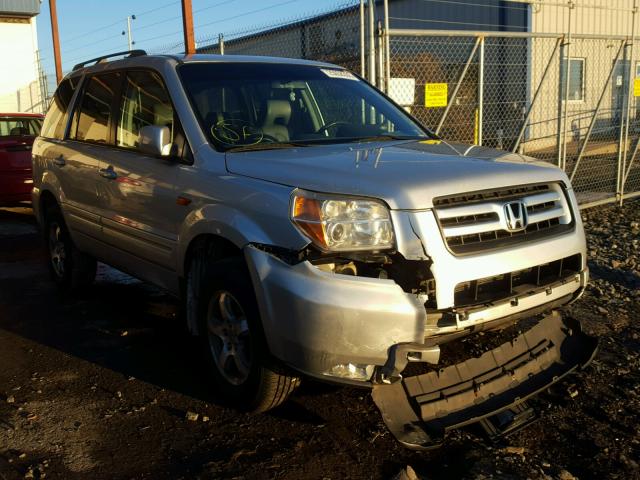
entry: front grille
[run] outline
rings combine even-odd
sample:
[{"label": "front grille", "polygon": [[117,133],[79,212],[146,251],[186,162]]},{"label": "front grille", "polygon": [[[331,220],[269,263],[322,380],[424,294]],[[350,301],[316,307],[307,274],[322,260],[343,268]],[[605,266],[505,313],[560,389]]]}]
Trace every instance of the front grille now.
[{"label": "front grille", "polygon": [[[438,198],[434,200],[435,212],[447,245],[454,254],[461,255],[497,248],[525,241],[531,241],[573,229],[573,221],[568,203],[562,187],[556,183],[514,187]],[[510,229],[505,213],[505,205],[514,202],[522,202],[526,209],[527,227],[516,232]]]},{"label": "front grille", "polygon": [[522,270],[461,283],[456,286],[454,296],[455,307],[463,307],[502,300],[532,288],[538,288],[546,286],[561,280],[570,278],[581,271],[581,254],[576,254],[555,261],[535,266]]}]

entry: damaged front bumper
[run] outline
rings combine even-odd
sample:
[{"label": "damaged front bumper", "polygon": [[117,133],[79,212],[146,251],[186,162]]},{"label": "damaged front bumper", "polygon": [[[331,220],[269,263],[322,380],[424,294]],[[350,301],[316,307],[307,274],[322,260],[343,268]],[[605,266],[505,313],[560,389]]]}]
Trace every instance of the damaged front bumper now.
[{"label": "damaged front bumper", "polygon": [[[579,321],[561,317],[560,313],[554,312],[545,317],[531,329],[512,340],[482,355],[448,367],[420,375],[405,378],[390,384],[374,384],[372,395],[388,428],[404,446],[414,449],[434,448],[441,444],[447,431],[477,422],[481,422],[508,410],[516,410],[530,397],[540,392],[570,373],[587,365],[593,357],[597,349],[597,340],[583,333]],[[518,415],[522,415],[524,410],[520,409]]]}]

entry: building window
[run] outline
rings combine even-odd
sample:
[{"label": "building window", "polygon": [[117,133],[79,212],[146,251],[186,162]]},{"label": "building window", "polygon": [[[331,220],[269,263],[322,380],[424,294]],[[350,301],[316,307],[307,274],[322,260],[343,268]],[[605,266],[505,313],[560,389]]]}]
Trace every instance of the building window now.
[{"label": "building window", "polygon": [[[568,101],[584,101],[584,82],[585,58],[570,58],[569,84],[568,87]],[[566,84],[566,58],[562,65],[561,79],[562,77],[561,86],[561,90],[564,101],[564,99]]]}]

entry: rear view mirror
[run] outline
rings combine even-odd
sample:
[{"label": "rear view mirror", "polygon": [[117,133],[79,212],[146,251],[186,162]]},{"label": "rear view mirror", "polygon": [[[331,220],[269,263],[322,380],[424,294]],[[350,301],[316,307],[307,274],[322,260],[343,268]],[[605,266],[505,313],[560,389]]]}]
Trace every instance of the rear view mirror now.
[{"label": "rear view mirror", "polygon": [[147,125],[140,129],[137,143],[138,149],[143,153],[155,156],[169,156],[171,152],[171,133],[169,128],[165,126],[155,125]]}]

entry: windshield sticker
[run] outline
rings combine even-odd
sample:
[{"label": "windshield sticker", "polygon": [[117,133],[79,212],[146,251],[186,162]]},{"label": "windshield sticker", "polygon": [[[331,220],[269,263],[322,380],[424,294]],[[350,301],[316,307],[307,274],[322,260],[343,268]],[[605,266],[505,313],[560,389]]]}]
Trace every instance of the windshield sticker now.
[{"label": "windshield sticker", "polygon": [[355,75],[350,72],[346,70],[324,69],[320,69],[324,74],[331,78],[342,79],[353,80],[357,81],[359,79]]},{"label": "windshield sticker", "polygon": [[260,143],[264,137],[263,133],[257,128],[250,125],[240,124],[233,120],[221,120],[211,126],[211,135],[219,142],[226,145],[252,145]]}]

